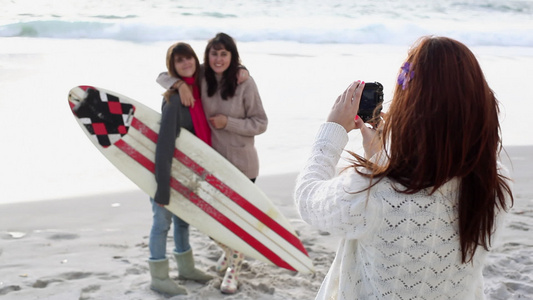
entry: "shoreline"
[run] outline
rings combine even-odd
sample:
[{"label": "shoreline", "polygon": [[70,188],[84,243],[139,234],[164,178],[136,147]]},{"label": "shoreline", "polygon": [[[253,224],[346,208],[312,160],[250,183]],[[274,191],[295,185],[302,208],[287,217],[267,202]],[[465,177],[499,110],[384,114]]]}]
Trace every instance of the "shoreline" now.
[{"label": "shoreline", "polygon": [[[0,208],[5,205],[50,201],[61,201],[65,200],[70,201],[73,199],[84,198],[112,197],[113,194],[120,198],[122,194],[128,194],[137,192],[144,193],[133,183],[119,171],[111,165],[112,171],[116,171],[117,175],[124,177],[119,180],[126,182],[126,184],[121,186],[121,190],[113,191],[103,190],[99,193],[88,194],[84,195],[68,195],[64,196],[38,199],[24,199],[16,202],[7,200],[0,200]],[[510,146],[504,146],[501,155],[501,162],[513,173],[512,167],[517,165],[517,163],[532,155],[528,154],[533,152],[533,145],[512,145]],[[283,172],[275,173],[270,170],[270,172],[263,174],[260,173],[257,182],[264,191],[273,187],[272,181],[275,181],[275,178],[280,177],[284,177],[290,181],[283,180],[282,182],[294,185],[294,180],[299,171],[297,170],[290,170]],[[352,150],[361,147],[355,143],[361,142],[358,138],[357,140],[351,140],[346,148]],[[97,158],[108,163],[106,159],[99,153],[95,153]],[[515,158],[509,159],[506,155],[513,156]],[[526,176],[528,172],[521,172]],[[509,163],[510,159],[514,164]],[[306,155],[309,153],[304,153],[301,155]],[[531,175],[528,179],[533,179]],[[260,163],[264,163],[262,159]],[[264,183],[265,187],[262,186]]]}]

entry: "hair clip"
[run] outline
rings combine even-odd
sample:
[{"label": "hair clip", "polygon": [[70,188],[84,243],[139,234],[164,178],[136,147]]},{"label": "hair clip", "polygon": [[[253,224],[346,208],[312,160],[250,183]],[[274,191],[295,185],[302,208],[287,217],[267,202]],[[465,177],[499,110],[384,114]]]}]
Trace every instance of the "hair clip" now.
[{"label": "hair clip", "polygon": [[410,63],[408,62],[406,62],[402,65],[401,70],[397,80],[398,84],[402,86],[402,90],[404,90],[407,88],[408,84],[408,83],[414,76],[414,71],[410,71]]}]

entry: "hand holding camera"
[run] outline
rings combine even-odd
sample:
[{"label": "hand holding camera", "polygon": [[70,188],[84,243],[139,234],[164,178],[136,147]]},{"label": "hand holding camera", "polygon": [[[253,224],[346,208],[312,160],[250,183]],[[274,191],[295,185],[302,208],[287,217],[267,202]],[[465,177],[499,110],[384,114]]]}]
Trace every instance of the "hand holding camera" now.
[{"label": "hand holding camera", "polygon": [[337,123],[344,127],[347,132],[357,128],[354,121],[354,117],[357,113],[359,106],[359,99],[360,99],[364,89],[365,83],[360,81],[356,81],[351,84],[336,100],[327,119],[328,122],[332,122]]},{"label": "hand holding camera", "polygon": [[383,87],[381,83],[377,82],[371,83],[366,83],[362,94],[357,115],[366,123],[379,123],[380,114],[382,109],[383,97]]},{"label": "hand holding camera", "polygon": [[[353,123],[353,116],[356,115],[365,123],[376,125],[379,123],[383,100],[383,86],[378,82],[366,83],[359,81],[355,81],[337,99],[328,118],[328,122],[335,122],[340,124],[345,127],[347,131],[362,127],[353,125],[349,126],[342,123],[349,122]],[[352,110],[357,109],[357,112]]]},{"label": "hand holding camera", "polygon": [[[383,87],[379,82],[369,83],[365,83],[360,81],[356,81],[349,86],[337,99],[327,119],[328,122],[334,122],[340,124],[348,132],[354,129],[360,129],[363,137],[363,146],[365,150],[365,157],[369,158],[381,150],[382,144],[379,136],[379,132],[375,130],[379,123],[383,100]],[[369,128],[365,123],[371,124],[373,127]]]}]

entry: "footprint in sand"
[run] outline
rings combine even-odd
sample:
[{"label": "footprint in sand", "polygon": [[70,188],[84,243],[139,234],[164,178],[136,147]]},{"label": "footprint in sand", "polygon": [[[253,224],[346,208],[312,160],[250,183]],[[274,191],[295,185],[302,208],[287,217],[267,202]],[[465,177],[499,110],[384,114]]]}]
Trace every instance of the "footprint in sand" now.
[{"label": "footprint in sand", "polygon": [[9,293],[14,291],[18,291],[21,290],[20,286],[16,285],[12,285],[8,286],[5,287],[1,288],[0,289],[0,295],[5,295]]},{"label": "footprint in sand", "polygon": [[88,272],[66,272],[68,273],[64,273],[59,277],[61,277],[67,280],[74,280],[86,278],[92,275],[92,273]]},{"label": "footprint in sand", "polygon": [[47,278],[43,279],[39,279],[31,286],[34,288],[46,288],[49,284],[57,282],[62,282],[66,280],[74,280],[86,278],[92,275],[92,273],[86,272],[68,272],[60,275],[56,278],[47,279]]},{"label": "footprint in sand", "polygon": [[99,244],[100,247],[114,248],[117,249],[126,249],[130,247],[128,245],[116,244]]},{"label": "footprint in sand", "polygon": [[55,234],[48,237],[48,239],[55,240],[71,240],[79,238],[79,235],[75,234],[67,233],[57,233],[59,234]]},{"label": "footprint in sand", "polygon": [[51,283],[60,282],[64,281],[60,279],[56,279],[44,280],[39,279],[31,286],[34,288],[41,288],[39,289],[45,288]]},{"label": "footprint in sand", "polygon": [[257,285],[253,285],[255,290],[262,292],[265,294],[273,295],[275,291],[275,288],[264,283],[260,283]]},{"label": "footprint in sand", "polygon": [[99,285],[91,285],[82,289],[82,293],[89,293],[97,291],[102,287]]},{"label": "footprint in sand", "polygon": [[147,271],[140,269],[142,268],[131,267],[129,268],[127,268],[125,274],[128,275],[140,275],[145,273]]}]

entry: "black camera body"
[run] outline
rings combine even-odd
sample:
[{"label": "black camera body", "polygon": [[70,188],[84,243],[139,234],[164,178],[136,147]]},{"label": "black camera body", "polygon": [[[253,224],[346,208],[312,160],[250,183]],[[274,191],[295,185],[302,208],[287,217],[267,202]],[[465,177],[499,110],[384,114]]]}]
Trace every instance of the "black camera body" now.
[{"label": "black camera body", "polygon": [[375,118],[379,118],[380,113],[382,109],[383,97],[383,87],[381,83],[377,82],[368,82],[370,83],[365,83],[365,85],[361,98],[357,115],[366,123],[370,121]]}]

